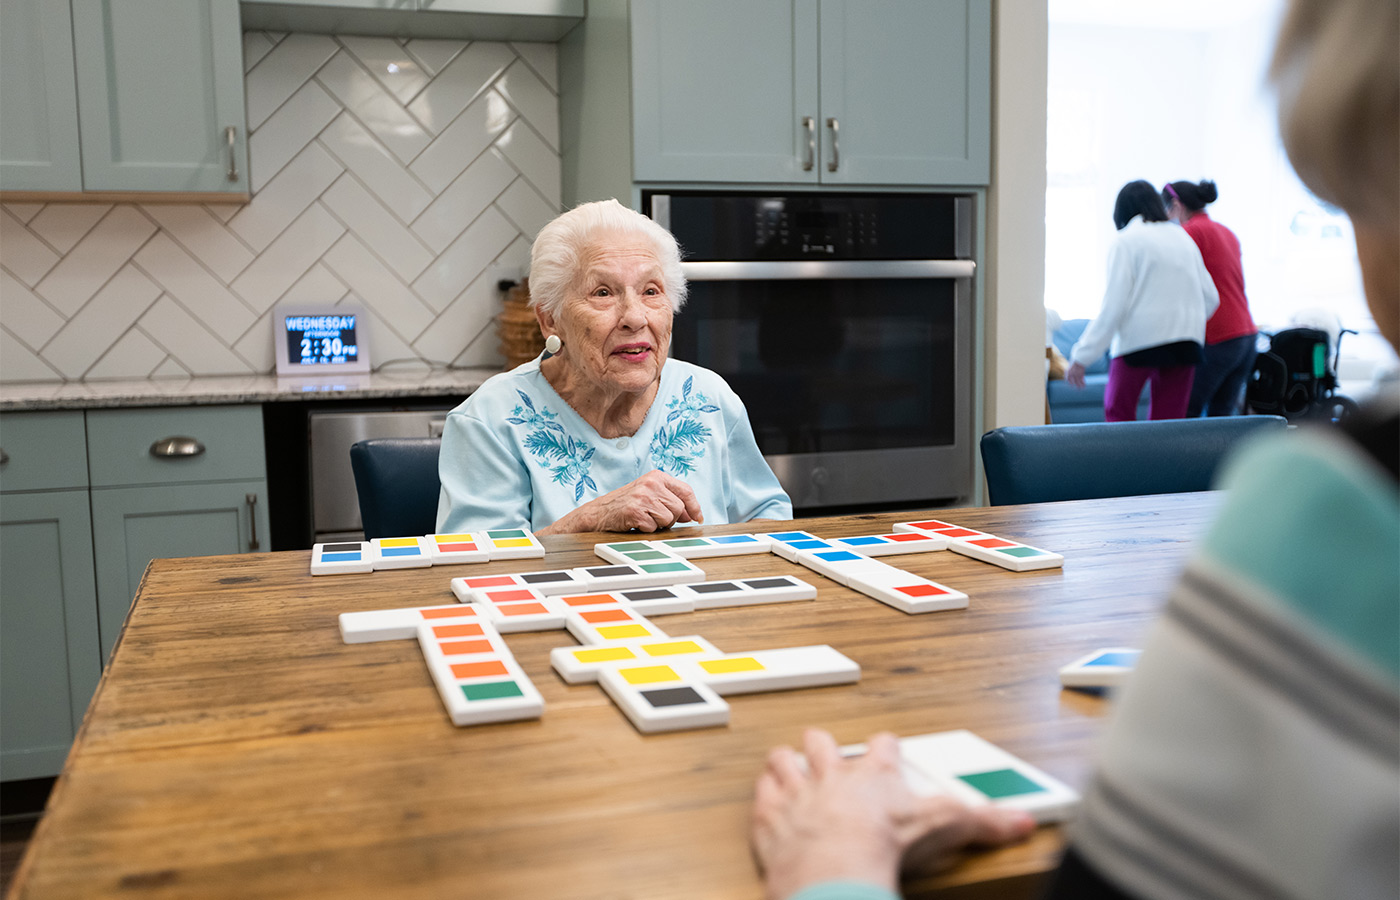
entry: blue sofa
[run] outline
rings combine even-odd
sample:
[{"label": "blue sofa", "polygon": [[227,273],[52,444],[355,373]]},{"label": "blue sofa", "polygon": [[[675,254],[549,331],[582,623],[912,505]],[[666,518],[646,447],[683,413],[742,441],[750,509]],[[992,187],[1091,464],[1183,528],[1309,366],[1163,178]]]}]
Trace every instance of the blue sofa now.
[{"label": "blue sofa", "polygon": [[[1104,393],[1106,388],[1109,357],[1107,353],[1086,369],[1086,387],[1077,390],[1061,379],[1049,381],[1047,385],[1047,399],[1052,424],[1104,422]],[[1053,344],[1067,360],[1070,351],[1091,319],[1072,319],[1064,321],[1052,336]],[[1139,403],[1137,416],[1138,420],[1147,420],[1148,393],[1145,387]]]}]

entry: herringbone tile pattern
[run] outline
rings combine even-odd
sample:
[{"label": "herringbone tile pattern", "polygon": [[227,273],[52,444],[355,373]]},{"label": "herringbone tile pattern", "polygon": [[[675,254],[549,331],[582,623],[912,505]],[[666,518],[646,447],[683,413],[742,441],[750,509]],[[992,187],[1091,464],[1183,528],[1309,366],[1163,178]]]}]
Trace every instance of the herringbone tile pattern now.
[{"label": "herringbone tile pattern", "polygon": [[271,311],[277,304],[357,302],[369,312],[371,357],[377,367],[396,359],[471,366],[499,364],[493,321],[500,304],[496,281],[523,275],[533,234],[561,207],[556,58],[553,45],[249,33],[244,38],[252,200],[247,206],[127,204],[5,204],[0,211],[0,381],[47,381],[267,373],[273,369]]}]

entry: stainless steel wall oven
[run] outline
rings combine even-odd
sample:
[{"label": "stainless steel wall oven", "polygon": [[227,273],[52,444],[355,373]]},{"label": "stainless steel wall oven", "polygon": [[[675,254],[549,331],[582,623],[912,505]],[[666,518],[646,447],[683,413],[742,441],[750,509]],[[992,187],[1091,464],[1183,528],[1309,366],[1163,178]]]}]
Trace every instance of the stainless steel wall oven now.
[{"label": "stainless steel wall oven", "polygon": [[675,234],[684,251],[691,299],[676,320],[671,354],[719,372],[744,400],[761,450],[799,509],[940,505],[972,499],[973,286],[973,197],[949,194],[773,194],[649,191],[643,194],[644,210]]}]

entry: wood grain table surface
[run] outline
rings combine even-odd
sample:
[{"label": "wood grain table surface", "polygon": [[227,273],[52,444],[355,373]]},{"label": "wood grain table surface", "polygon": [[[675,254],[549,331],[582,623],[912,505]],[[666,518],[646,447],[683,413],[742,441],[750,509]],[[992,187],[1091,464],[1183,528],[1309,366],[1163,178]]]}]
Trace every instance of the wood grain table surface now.
[{"label": "wood grain table surface", "polygon": [[[824,726],[845,744],[881,729],[905,736],[965,727],[1079,788],[1086,783],[1106,708],[1100,698],[1059,689],[1057,667],[1097,647],[1138,644],[1219,503],[1217,494],[1201,493],[1004,507],[803,519],[790,524],[825,537],[878,533],[896,522],[932,516],[1061,552],[1064,568],[1017,574],[944,551],[885,560],[969,593],[970,608],[911,617],[770,554],[696,561],[714,579],[788,572],[818,585],[817,600],[655,617],[669,635],[700,634],[728,652],[828,643],[863,666],[858,684],[732,697],[728,726],[647,736],[637,732],[597,685],[567,685],[549,668],[549,649],[575,643],[565,632],[509,635],[507,643],[547,703],[540,720],[456,728],[446,716],[414,640],[345,645],[337,632],[340,612],[451,603],[450,576],[596,565],[591,545],[617,535],[547,536],[546,558],[313,579],[307,551],[154,561],[146,573],[121,638],[11,890],[15,898],[609,898],[759,898],[763,890],[747,841],[752,786],[770,746],[800,742],[804,725]],[[1047,826],[1022,845],[969,855],[946,872],[905,884],[908,896],[1031,897],[1063,846],[1060,828]],[[769,530],[750,524],[700,528],[703,535]]]}]

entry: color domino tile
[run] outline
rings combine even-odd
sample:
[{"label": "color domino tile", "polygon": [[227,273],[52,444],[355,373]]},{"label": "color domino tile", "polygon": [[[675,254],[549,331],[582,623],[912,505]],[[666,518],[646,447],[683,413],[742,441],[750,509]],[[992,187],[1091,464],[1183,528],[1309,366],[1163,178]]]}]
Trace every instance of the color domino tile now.
[{"label": "color domino tile", "polygon": [[1078,793],[1057,779],[969,731],[960,730],[903,738],[899,741],[901,760],[910,789],[917,795],[950,794],[970,805],[992,805],[1019,809],[1029,813],[1040,824],[1065,821],[1073,814],[1080,800]]},{"label": "color domino tile", "polygon": [[358,574],[369,573],[374,570],[372,553],[368,542],[339,542],[335,543],[318,543],[313,546],[310,571],[312,575]]},{"label": "color domino tile", "polygon": [[[551,650],[551,665],[567,684],[598,683],[638,730],[647,733],[722,725],[730,720],[726,695],[851,683],[860,679],[859,665],[828,645],[725,654],[700,636],[671,637],[647,617],[713,608],[816,599],[817,587],[787,574],[713,581],[691,559],[770,552],[911,615],[967,607],[969,596],[877,558],[946,549],[1015,570],[1062,565],[1061,555],[940,520],[899,523],[888,533],[827,540],[804,531],[610,542],[594,546],[604,565],[450,578],[449,586],[461,604],[341,614],[340,628],[346,644],[417,637],[452,722],[461,725],[540,717],[543,701],[502,641],[501,634],[566,630],[580,645]],[[936,767],[922,750],[925,738],[908,739],[907,767],[925,788],[955,793],[971,802],[1006,802],[1051,820],[1078,799],[1072,791],[1040,772],[970,734],[959,732],[947,759]],[[524,528],[317,546],[313,551],[313,574],[358,571],[385,559],[394,566],[430,565],[435,555],[485,553],[488,559],[544,556],[538,540]]]},{"label": "color domino tile", "polygon": [[1066,687],[1092,689],[1111,689],[1121,687],[1133,670],[1141,653],[1139,649],[1115,647],[1097,650],[1066,665],[1059,670],[1060,683]]},{"label": "color domino tile", "polygon": [[432,565],[442,565],[487,562],[490,558],[489,552],[473,533],[463,534],[435,534],[426,536]]}]

